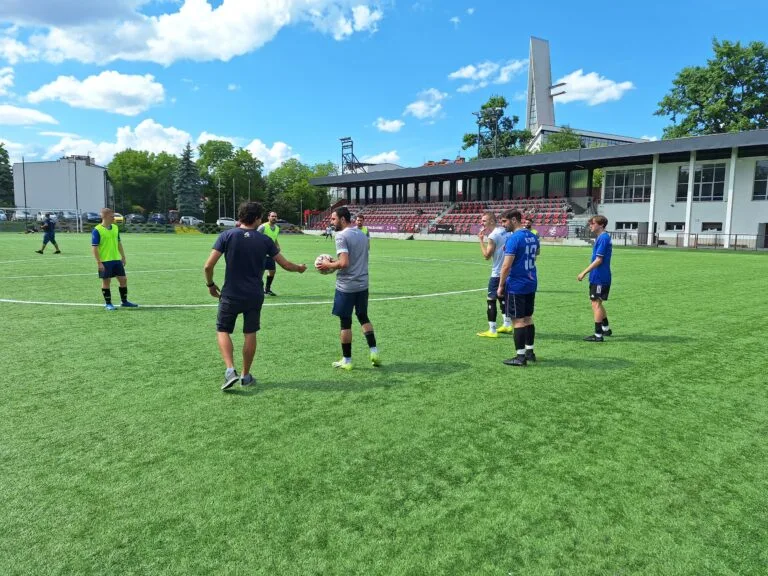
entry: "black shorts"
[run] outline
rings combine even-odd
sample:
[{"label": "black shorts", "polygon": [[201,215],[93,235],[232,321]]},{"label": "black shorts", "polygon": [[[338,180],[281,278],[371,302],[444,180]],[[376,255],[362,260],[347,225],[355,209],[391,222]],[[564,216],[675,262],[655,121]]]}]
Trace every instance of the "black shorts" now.
[{"label": "black shorts", "polygon": [[589,284],[589,294],[590,300],[594,301],[596,300],[607,301],[609,297],[610,288],[611,284]]},{"label": "black shorts", "polygon": [[276,265],[275,260],[271,257],[267,256],[265,260],[265,262],[264,269],[268,271],[275,271],[276,269]]},{"label": "black shorts", "polygon": [[102,263],[104,268],[103,272],[99,271],[98,274],[99,278],[106,279],[117,277],[125,277],[126,273],[123,265],[121,261],[117,260],[118,261],[106,261]]},{"label": "black shorts", "polygon": [[46,231],[44,234],[43,239],[43,244],[46,244],[50,242],[55,244],[56,243],[55,238],[55,233],[51,233]]},{"label": "black shorts", "polygon": [[500,282],[500,277],[491,277],[489,280],[487,292],[487,300],[495,300],[499,298],[497,292]]},{"label": "black shorts", "polygon": [[223,296],[219,302],[216,327],[218,332],[225,332],[230,334],[234,331],[235,325],[238,315],[243,314],[243,333],[247,334],[259,332],[260,326],[260,316],[262,307],[264,300],[264,295],[249,301],[242,301],[230,300]]},{"label": "black shorts", "polygon": [[333,307],[332,314],[341,318],[347,317],[351,317],[354,311],[358,316],[367,315],[369,293],[367,289],[359,292],[350,293],[342,292],[336,289]]},{"label": "black shorts", "polygon": [[535,296],[535,293],[522,294],[506,293],[506,316],[515,319],[521,319],[527,317],[533,316],[534,312]]}]

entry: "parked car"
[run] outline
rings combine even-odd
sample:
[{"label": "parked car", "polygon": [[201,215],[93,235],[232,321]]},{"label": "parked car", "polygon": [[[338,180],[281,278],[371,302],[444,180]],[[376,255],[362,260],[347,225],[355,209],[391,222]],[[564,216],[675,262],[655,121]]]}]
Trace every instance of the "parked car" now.
[{"label": "parked car", "polygon": [[15,221],[22,221],[35,220],[31,212],[32,211],[25,210],[16,210],[13,215],[12,220]]},{"label": "parked car", "polygon": [[101,218],[99,214],[95,212],[83,212],[82,215],[82,221],[89,223],[101,223]]},{"label": "parked car", "polygon": [[216,223],[218,226],[225,227],[235,227],[236,223],[236,221],[232,218],[226,217],[222,217],[218,219],[217,219]]},{"label": "parked car", "polygon": [[282,233],[293,233],[300,232],[301,228],[298,226],[285,220],[277,219],[276,223],[280,228]]},{"label": "parked car", "polygon": [[0,210],[0,221],[7,221],[7,215],[5,211],[1,209]]},{"label": "parked car", "polygon": [[203,220],[197,218],[193,216],[182,216],[180,219],[180,223],[183,225],[192,226],[196,226],[204,223]]},{"label": "parked car", "polygon": [[125,222],[133,224],[141,224],[146,222],[145,217],[141,214],[130,213],[125,218]]},{"label": "parked car", "polygon": [[117,224],[124,224],[125,220],[124,216],[120,213],[116,212],[114,212],[114,222]]},{"label": "parked car", "polygon": [[50,214],[50,218],[55,224],[58,220],[58,216],[55,212],[47,211],[39,211],[36,216],[36,220],[39,222],[43,222],[45,218],[46,214]]},{"label": "parked car", "polygon": [[149,223],[165,225],[167,224],[167,220],[165,216],[161,213],[153,213],[148,217],[147,222]]},{"label": "parked car", "polygon": [[77,221],[77,215],[74,211],[68,210],[62,210],[58,215],[59,221]]}]

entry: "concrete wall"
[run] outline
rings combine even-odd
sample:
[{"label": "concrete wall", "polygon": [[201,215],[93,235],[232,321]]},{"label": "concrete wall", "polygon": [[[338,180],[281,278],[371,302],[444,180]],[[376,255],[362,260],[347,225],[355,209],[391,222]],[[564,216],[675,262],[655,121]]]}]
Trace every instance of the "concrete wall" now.
[{"label": "concrete wall", "polygon": [[[94,165],[89,165],[83,160],[62,159],[57,161],[45,162],[31,162],[14,164],[13,170],[14,182],[14,194],[16,206],[25,206],[24,189],[26,185],[26,205],[32,210],[75,210],[78,205],[81,211],[97,211],[110,203],[105,194],[105,169]],[[77,187],[75,187],[75,161],[77,165]],[[77,188],[77,199],[75,194]]]},{"label": "concrete wall", "polygon": [[[736,173],[731,234],[757,235],[759,224],[768,222],[768,201],[753,201],[754,173],[756,160],[768,160],[768,156],[754,158],[739,158],[736,163]],[[686,162],[671,164],[659,164],[657,178],[655,217],[658,233],[664,235],[667,222],[685,222],[686,202],[676,202],[678,170],[680,166],[688,166]],[[702,225],[707,222],[723,222],[723,233],[725,227],[730,159],[715,161],[724,162],[726,166],[725,199],[721,202],[693,202],[690,233],[702,233]],[[639,203],[613,203],[601,204],[599,211],[609,219],[608,231],[615,231],[616,222],[648,222],[649,202]]]}]

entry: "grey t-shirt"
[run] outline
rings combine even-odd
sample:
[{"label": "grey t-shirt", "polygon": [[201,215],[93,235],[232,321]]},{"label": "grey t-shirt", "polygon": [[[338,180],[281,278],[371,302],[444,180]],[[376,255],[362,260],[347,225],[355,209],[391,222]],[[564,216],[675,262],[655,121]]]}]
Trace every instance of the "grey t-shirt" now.
[{"label": "grey t-shirt", "polygon": [[360,292],[368,289],[368,283],[369,279],[368,268],[369,238],[356,227],[351,226],[337,233],[335,237],[336,250],[337,254],[348,253],[349,261],[349,266],[338,271],[336,275],[336,289],[342,292],[349,293]]}]

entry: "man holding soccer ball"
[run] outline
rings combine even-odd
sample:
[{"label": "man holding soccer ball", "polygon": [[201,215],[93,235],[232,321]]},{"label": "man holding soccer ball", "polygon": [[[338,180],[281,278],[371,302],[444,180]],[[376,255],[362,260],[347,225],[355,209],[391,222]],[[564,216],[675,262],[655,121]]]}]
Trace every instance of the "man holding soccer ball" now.
[{"label": "man holding soccer ball", "polygon": [[369,358],[373,366],[380,366],[381,362],[372,325],[368,317],[368,263],[369,239],[359,228],[351,223],[352,219],[350,212],[345,206],[334,210],[331,216],[331,223],[337,233],[335,239],[337,255],[337,260],[320,257],[315,261],[315,267],[322,273],[337,272],[336,281],[336,289],[332,314],[340,318],[340,336],[342,352],[342,359],[332,364],[333,367],[348,370],[352,370],[352,314],[355,313],[369,347]]}]

